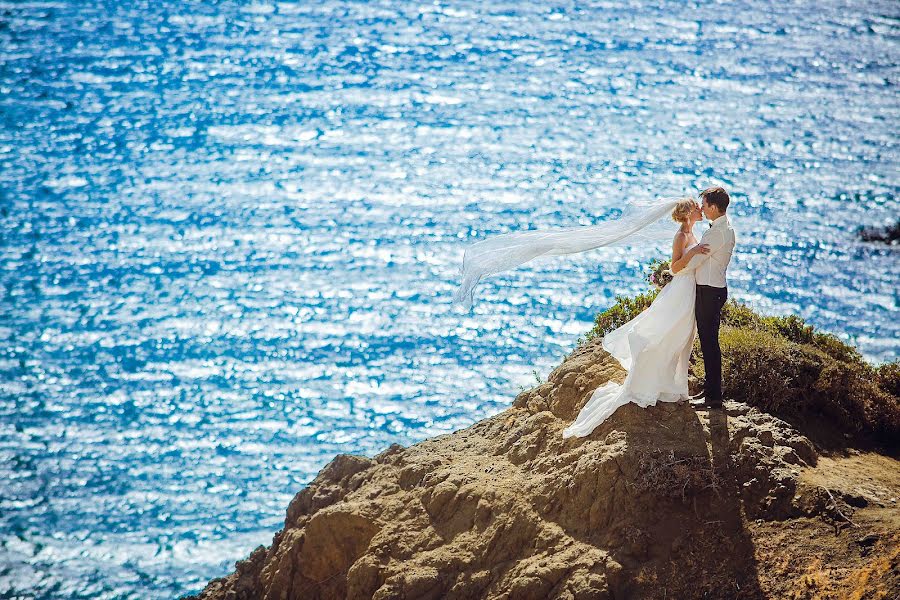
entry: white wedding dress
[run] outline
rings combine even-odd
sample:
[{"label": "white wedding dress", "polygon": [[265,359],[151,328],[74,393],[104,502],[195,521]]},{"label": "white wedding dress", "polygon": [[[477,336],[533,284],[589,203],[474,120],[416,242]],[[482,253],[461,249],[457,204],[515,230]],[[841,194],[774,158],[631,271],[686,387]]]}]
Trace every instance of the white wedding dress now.
[{"label": "white wedding dress", "polygon": [[683,269],[660,292],[650,306],[633,319],[605,335],[601,346],[615,357],[629,373],[622,385],[610,381],[597,388],[576,418],[563,432],[563,437],[586,436],[621,406],[631,402],[645,408],[660,402],[674,402],[687,398],[689,361],[696,333],[695,306],[695,276],[693,270]]}]

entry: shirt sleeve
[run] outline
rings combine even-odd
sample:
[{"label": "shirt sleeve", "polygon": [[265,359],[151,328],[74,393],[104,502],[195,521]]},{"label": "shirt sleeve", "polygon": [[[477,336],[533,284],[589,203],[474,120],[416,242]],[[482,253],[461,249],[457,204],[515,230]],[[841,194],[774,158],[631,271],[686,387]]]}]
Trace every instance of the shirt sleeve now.
[{"label": "shirt sleeve", "polygon": [[694,270],[706,263],[709,259],[712,253],[721,248],[725,242],[725,236],[718,228],[710,228],[701,236],[700,244],[708,244],[710,252],[706,254],[700,253],[695,254],[690,260],[686,266],[682,269],[683,271]]}]

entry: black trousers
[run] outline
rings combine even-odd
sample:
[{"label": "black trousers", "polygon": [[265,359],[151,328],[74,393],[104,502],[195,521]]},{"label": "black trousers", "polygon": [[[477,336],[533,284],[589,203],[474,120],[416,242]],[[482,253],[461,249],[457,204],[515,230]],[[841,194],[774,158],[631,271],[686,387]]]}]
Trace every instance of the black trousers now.
[{"label": "black trousers", "polygon": [[719,331],[721,311],[727,299],[727,288],[723,288],[697,284],[696,289],[695,315],[697,324],[697,330],[704,361],[705,375],[705,395],[707,402],[719,404],[722,400],[722,364],[721,351],[719,343]]}]

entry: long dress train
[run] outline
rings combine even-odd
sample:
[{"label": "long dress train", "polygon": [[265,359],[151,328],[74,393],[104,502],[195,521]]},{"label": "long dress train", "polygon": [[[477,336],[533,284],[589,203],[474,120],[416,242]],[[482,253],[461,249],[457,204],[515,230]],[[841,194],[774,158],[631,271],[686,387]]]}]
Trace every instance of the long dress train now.
[{"label": "long dress train", "polygon": [[601,346],[615,357],[629,373],[622,385],[610,381],[597,388],[576,418],[563,432],[563,437],[586,436],[621,406],[631,402],[643,407],[654,405],[659,401],[672,402],[687,398],[688,392],[688,368],[696,330],[696,322],[694,313],[696,289],[694,272],[682,270],[663,288],[648,308],[633,319],[605,335]]}]

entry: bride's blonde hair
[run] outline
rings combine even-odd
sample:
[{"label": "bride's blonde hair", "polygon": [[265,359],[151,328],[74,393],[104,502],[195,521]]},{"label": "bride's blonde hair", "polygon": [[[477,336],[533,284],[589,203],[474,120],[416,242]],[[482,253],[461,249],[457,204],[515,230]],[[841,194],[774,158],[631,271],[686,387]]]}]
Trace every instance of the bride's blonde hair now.
[{"label": "bride's blonde hair", "polygon": [[673,220],[680,223],[684,223],[690,214],[692,213],[696,206],[696,201],[691,197],[685,197],[678,201],[678,202],[673,210],[671,215]]}]

